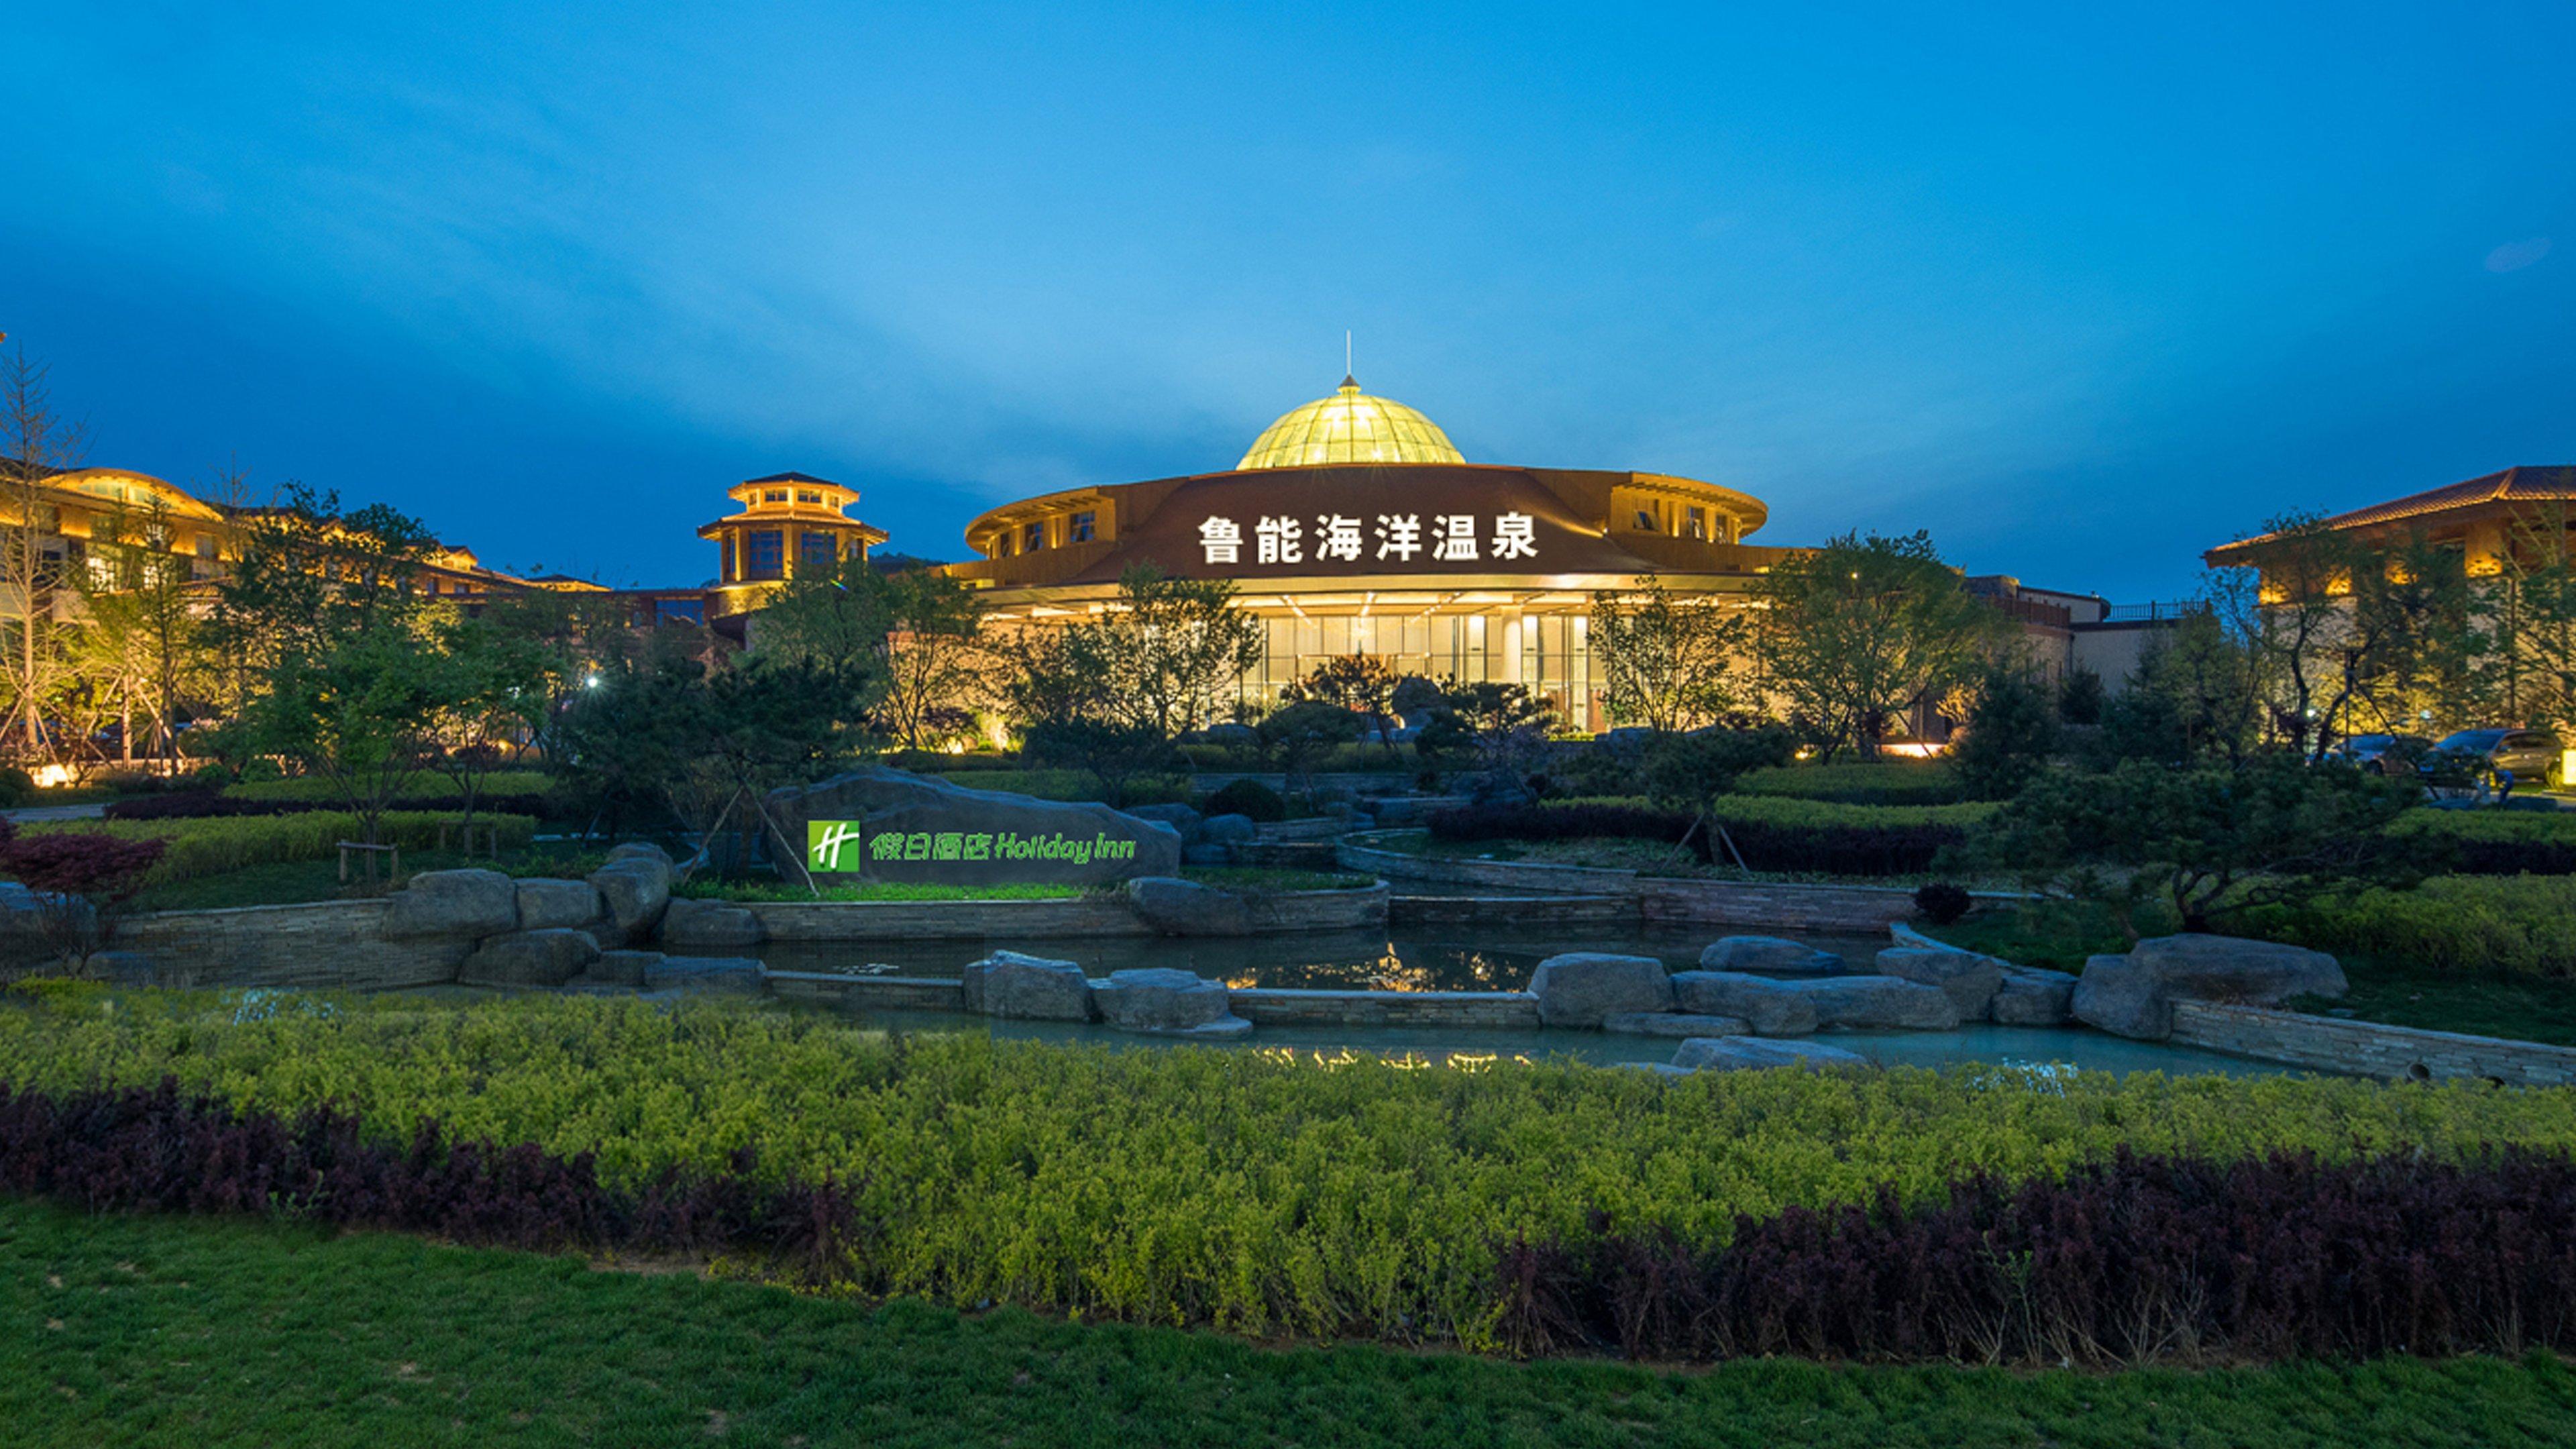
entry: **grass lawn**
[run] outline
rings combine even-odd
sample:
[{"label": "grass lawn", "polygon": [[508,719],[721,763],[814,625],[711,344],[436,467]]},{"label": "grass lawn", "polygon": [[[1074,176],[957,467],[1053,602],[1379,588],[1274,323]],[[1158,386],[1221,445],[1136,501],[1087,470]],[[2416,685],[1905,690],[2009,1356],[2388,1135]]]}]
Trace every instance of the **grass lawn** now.
[{"label": "grass lawn", "polygon": [[638,1445],[874,1446],[1527,1445],[2175,1446],[2546,1446],[2576,1441],[2576,1373],[2557,1359],[2388,1361],[2186,1373],[1834,1367],[1766,1360],[1677,1373],[1602,1361],[1515,1362],[1357,1346],[1279,1349],[1179,1330],[1076,1325],[1009,1310],[973,1317],[904,1301],[878,1306],[678,1273],[601,1272],[575,1259],[453,1249],[390,1234],[337,1236],[266,1222],[80,1215],[13,1201],[0,1214],[0,1439],[45,1446]]}]

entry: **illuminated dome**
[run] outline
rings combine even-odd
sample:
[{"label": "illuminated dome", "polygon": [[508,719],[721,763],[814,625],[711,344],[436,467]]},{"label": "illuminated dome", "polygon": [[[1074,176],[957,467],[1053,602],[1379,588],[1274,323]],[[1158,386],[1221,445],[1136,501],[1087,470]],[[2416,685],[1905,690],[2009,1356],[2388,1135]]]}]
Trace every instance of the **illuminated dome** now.
[{"label": "illuminated dome", "polygon": [[1334,396],[1313,401],[1283,414],[1260,435],[1238,465],[1238,471],[1342,463],[1393,463],[1458,464],[1465,460],[1442,430],[1420,412],[1391,400],[1362,393],[1353,378],[1346,376]]}]

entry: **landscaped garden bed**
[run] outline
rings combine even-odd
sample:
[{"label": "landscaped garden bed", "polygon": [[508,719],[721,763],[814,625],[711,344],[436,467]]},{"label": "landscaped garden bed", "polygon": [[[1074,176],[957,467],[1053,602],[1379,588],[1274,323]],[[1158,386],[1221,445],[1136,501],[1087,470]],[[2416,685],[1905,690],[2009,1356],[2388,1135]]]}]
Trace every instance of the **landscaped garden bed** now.
[{"label": "landscaped garden bed", "polygon": [[[1361,1056],[1323,1065],[1247,1053],[1073,1049],[959,1036],[894,1037],[778,1010],[537,997],[451,1008],[378,1000],[251,999],[57,987],[15,993],[0,1014],[0,1078],[57,1106],[23,1106],[47,1146],[12,1158],[19,1187],[104,1206],[301,1200],[293,1161],[266,1177],[264,1150],[193,1158],[223,1183],[194,1183],[168,1153],[133,1157],[170,1134],[115,1132],[136,1111],[206,1122],[277,1119],[204,1140],[295,1144],[322,1107],[358,1118],[358,1138],[450,1162],[453,1143],[491,1143],[466,1165],[423,1178],[488,1205],[486,1220],[437,1207],[437,1229],[471,1239],[478,1219],[511,1224],[497,1238],[605,1250],[682,1186],[740,1176],[743,1203],[806,1191],[826,1231],[740,1239],[744,1252],[795,1259],[794,1275],[855,1289],[1269,1333],[1531,1346],[1514,1317],[1540,1311],[1514,1245],[1574,1254],[1596,1244],[1671,1242],[1711,1263],[1789,1208],[1940,1212],[1976,1173],[2019,1184],[2135,1154],[2175,1159],[2197,1174],[2282,1152],[2315,1156],[2264,1170],[2298,1175],[2394,1155],[2478,1173],[2546,1170],[2576,1142],[2576,1091],[2386,1086],[2339,1080],[2034,1074],[1998,1069],[1861,1074],[1737,1073],[1680,1078],[1549,1063],[1406,1071]],[[61,1115],[68,1093],[153,1086],[167,1076],[175,1093],[104,1113]],[[596,1205],[534,1230],[511,1197],[546,1185]],[[387,1198],[331,1207],[344,1221],[423,1225]],[[2490,1342],[2484,1308],[2426,1349]],[[2376,1340],[2326,1322],[2281,1342],[2302,1347],[2338,1333],[2359,1352]],[[2485,1200],[2467,1187],[2433,1204],[2453,1222]],[[2516,1146],[2540,1154],[2527,1169],[2493,1156]],[[2565,1330],[2526,1318],[2528,1342]],[[2109,1252],[2116,1243],[2073,1239],[2067,1250]],[[833,1243],[837,1261],[816,1265],[813,1242]],[[1893,1343],[1819,1352],[1905,1353]]]}]

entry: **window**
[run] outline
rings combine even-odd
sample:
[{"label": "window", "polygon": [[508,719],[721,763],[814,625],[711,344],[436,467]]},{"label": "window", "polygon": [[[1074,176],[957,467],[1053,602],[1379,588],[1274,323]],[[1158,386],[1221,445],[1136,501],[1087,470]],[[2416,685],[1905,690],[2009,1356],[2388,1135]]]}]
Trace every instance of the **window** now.
[{"label": "window", "polygon": [[800,534],[798,566],[799,572],[811,576],[828,576],[837,564],[837,540],[832,533],[821,531],[806,531]]},{"label": "window", "polygon": [[780,529],[755,530],[745,535],[745,578],[766,579],[780,577],[784,570],[784,535]]},{"label": "window", "polygon": [[1086,543],[1094,540],[1096,515],[1094,511],[1083,511],[1072,514],[1068,540],[1073,543]]},{"label": "window", "polygon": [[1705,541],[1707,537],[1705,514],[1701,508],[1693,507],[1686,510],[1686,536],[1692,540]]},{"label": "window", "polygon": [[798,490],[796,500],[799,504],[820,505],[824,502],[822,493],[817,490]]},{"label": "window", "polygon": [[788,502],[790,496],[788,490],[780,489],[766,491],[763,496],[764,503],[775,504],[784,504]]},{"label": "window", "polygon": [[1025,553],[1041,550],[1046,546],[1045,525],[1043,521],[1034,521],[1025,525],[1022,531],[1021,551]]},{"label": "window", "polygon": [[720,541],[721,556],[720,577],[729,583],[739,577],[737,569],[735,544],[733,538],[728,534]]},{"label": "window", "polygon": [[199,559],[212,560],[218,557],[218,545],[215,536],[201,533],[195,536],[194,545],[195,554]]},{"label": "window", "polygon": [[698,599],[664,599],[656,601],[657,619],[663,622],[679,621],[694,624],[702,624],[704,620],[703,600]]},{"label": "window", "polygon": [[1640,507],[1635,510],[1634,525],[1637,530],[1645,532],[1657,532],[1657,525],[1650,508]]}]

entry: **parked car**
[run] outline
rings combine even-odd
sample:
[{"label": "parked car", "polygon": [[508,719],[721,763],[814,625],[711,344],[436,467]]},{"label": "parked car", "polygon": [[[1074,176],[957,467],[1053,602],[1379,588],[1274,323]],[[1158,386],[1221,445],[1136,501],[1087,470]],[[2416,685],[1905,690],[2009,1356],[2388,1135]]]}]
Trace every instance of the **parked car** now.
[{"label": "parked car", "polygon": [[2326,752],[2326,758],[2348,762],[2368,773],[2379,775],[2402,773],[2415,767],[2416,763],[2434,745],[2427,737],[2382,733],[2350,736]]},{"label": "parked car", "polygon": [[2492,772],[2509,772],[2517,785],[2538,788],[2559,785],[2564,746],[2554,733],[2545,730],[2490,727],[2457,731],[2436,743],[2418,762],[2418,770],[2427,776],[2458,775],[2480,776]]}]

